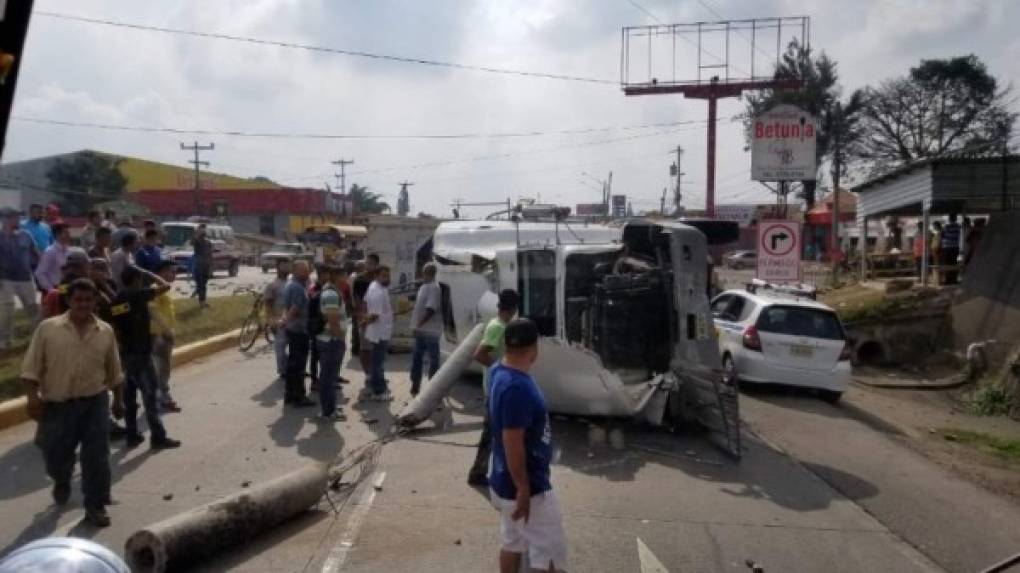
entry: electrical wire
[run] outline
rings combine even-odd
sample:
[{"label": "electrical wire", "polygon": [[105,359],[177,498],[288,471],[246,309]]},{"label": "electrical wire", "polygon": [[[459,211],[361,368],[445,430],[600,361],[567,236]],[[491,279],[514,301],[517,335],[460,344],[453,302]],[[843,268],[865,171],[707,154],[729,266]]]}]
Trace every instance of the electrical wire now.
[{"label": "electrical wire", "polygon": [[34,15],[70,21],[116,27],[144,31],[247,43],[347,56],[387,61],[507,75],[590,83],[618,85],[618,80],[502,68],[393,55],[297,43],[218,33],[157,26],[81,16],[42,10],[36,10]]},{"label": "electrical wire", "polygon": [[152,126],[114,124],[53,119],[14,115],[11,120],[31,123],[69,127],[89,128],[116,131],[125,131],[168,134],[281,139],[344,140],[443,140],[505,138],[520,138],[559,135],[572,135],[613,131],[625,131],[697,124],[707,124],[709,120],[692,120],[625,126],[568,129],[553,131],[536,131],[514,132],[436,134],[345,134],[282,132],[258,132],[235,130],[194,129]]}]

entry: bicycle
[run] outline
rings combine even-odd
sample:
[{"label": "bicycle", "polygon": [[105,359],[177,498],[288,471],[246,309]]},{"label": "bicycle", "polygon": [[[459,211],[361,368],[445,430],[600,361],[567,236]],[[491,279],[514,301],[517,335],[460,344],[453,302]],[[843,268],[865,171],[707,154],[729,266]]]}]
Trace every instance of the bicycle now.
[{"label": "bicycle", "polygon": [[238,341],[240,351],[245,352],[251,349],[260,334],[264,335],[267,343],[272,344],[274,340],[274,334],[271,328],[268,328],[264,320],[264,297],[262,292],[251,289],[241,289],[241,292],[246,292],[251,293],[254,297],[252,309],[248,316],[243,321]]}]

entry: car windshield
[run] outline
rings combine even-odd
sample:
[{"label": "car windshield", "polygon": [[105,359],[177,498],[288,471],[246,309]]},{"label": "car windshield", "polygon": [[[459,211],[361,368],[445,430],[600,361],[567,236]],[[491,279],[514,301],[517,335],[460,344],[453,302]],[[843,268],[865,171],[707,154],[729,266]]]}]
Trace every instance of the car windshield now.
[{"label": "car windshield", "polygon": [[299,253],[301,249],[300,245],[291,243],[277,243],[279,244],[274,244],[271,250],[273,251],[291,253]]},{"label": "car windshield", "polygon": [[771,306],[762,311],[757,324],[758,330],[762,332],[834,340],[840,340],[844,338],[842,328],[836,316],[833,312],[820,309],[791,306]]},{"label": "car windshield", "polygon": [[164,233],[164,245],[171,247],[182,247],[189,244],[194,235],[194,228],[190,226],[164,225],[163,229]]}]

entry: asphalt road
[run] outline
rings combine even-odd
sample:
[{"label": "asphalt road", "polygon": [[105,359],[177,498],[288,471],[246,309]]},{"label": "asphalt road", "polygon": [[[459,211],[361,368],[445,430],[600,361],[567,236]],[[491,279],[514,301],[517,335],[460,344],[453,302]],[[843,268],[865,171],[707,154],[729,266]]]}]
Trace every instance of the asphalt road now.
[{"label": "asphalt road", "polygon": [[[589,423],[574,419],[554,419],[554,437],[561,451],[552,476],[563,506],[571,550],[570,571],[744,571],[747,558],[763,564],[767,571],[911,572],[940,570],[860,505],[867,495],[841,493],[841,483],[878,483],[838,459],[802,459],[784,454],[750,435],[739,464],[723,456],[699,436],[669,434],[623,424],[624,448],[589,442]],[[80,524],[80,495],[76,492],[65,512],[53,509],[38,450],[32,444],[33,425],[25,424],[0,433],[0,548],[7,550],[40,535],[67,534],[90,537],[120,552],[128,535],[142,526],[241,489],[243,483],[272,479],[309,460],[328,461],[390,432],[391,414],[399,411],[400,402],[348,408],[349,421],[332,426],[316,422],[313,410],[283,410],[281,383],[272,380],[272,358],[264,349],[249,356],[231,350],[176,371],[172,385],[184,412],[165,417],[170,435],[184,440],[180,450],[152,453],[143,446],[130,452],[114,445],[113,527],[99,531]],[[441,412],[419,432],[382,446],[375,469],[335,514],[329,503],[198,568],[204,571],[410,571],[433,572],[494,570],[495,566],[497,517],[484,494],[464,484],[481,421],[478,383],[467,380],[459,384]],[[810,414],[819,419],[806,435],[838,455],[842,426],[825,424],[825,418],[842,419],[838,412]],[[399,397],[407,397],[407,355],[392,356],[389,376]],[[910,454],[889,443],[890,453],[877,459],[892,469]],[[349,365],[343,374],[353,380],[348,396],[361,386],[360,372]],[[996,507],[971,506],[976,520]],[[752,404],[747,414],[758,421],[761,409]],[[974,504],[991,504],[988,498],[971,497]],[[914,477],[915,486],[939,485]],[[381,480],[380,492],[369,484]]]},{"label": "asphalt road", "polygon": [[832,487],[883,523],[903,539],[949,571],[961,573],[979,571],[1020,552],[1020,508],[1008,499],[994,494],[956,476],[904,446],[896,429],[885,427],[882,431],[880,422],[864,423],[870,416],[853,405],[853,388],[842,405],[832,406],[809,394],[781,388],[765,388],[741,397],[742,416],[753,429],[780,447]]}]

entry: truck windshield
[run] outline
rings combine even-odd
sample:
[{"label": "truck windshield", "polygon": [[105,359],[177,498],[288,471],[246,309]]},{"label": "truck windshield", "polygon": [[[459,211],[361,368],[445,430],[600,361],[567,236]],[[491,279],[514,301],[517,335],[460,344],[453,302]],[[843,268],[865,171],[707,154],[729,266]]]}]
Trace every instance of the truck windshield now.
[{"label": "truck windshield", "polygon": [[172,247],[181,247],[189,245],[194,235],[194,228],[190,226],[163,225],[164,235],[164,245]]}]

